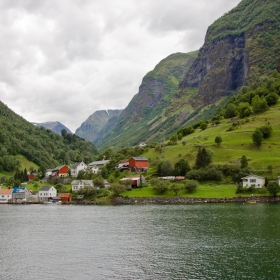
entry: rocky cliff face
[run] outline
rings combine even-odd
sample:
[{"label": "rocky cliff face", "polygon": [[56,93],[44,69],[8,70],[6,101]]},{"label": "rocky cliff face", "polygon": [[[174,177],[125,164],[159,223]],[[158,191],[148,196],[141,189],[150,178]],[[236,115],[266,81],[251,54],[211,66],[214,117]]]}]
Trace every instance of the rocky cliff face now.
[{"label": "rocky cliff face", "polygon": [[108,133],[114,126],[122,110],[116,109],[117,110],[113,110],[109,109],[111,110],[100,110],[95,112],[91,115],[88,118],[85,122],[83,122],[81,126],[76,130],[75,134],[84,139],[93,143],[97,143],[102,137],[103,135]]},{"label": "rocky cliff face", "polygon": [[[180,84],[180,89],[184,89],[189,87],[198,88],[198,93],[195,99],[190,102],[193,108],[199,108],[214,103],[223,97],[231,94],[240,87],[253,80],[256,76],[260,76],[276,68],[280,51],[279,44],[280,40],[279,33],[280,1],[244,0],[234,9],[219,19],[208,29],[203,47],[200,50],[197,58]],[[270,17],[273,10],[274,17]]]},{"label": "rocky cliff face", "polygon": [[190,101],[191,105],[195,108],[213,103],[225,95],[229,95],[245,83],[249,70],[249,60],[248,53],[245,48],[246,42],[245,34],[241,34],[240,36],[230,36],[212,43],[210,46],[204,46],[200,51],[198,57],[180,85],[180,88],[186,88],[188,87],[199,88],[197,98]]}]

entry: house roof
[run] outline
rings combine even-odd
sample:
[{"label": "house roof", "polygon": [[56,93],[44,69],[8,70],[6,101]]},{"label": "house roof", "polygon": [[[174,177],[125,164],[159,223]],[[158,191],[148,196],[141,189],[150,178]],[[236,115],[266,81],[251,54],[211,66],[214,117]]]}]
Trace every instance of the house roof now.
[{"label": "house roof", "polygon": [[65,198],[63,197],[70,198],[73,196],[69,193],[62,193],[58,196],[60,196],[60,198]]},{"label": "house roof", "polygon": [[45,186],[41,187],[39,191],[48,191],[53,187],[51,186]]},{"label": "house roof", "polygon": [[16,187],[14,188],[12,193],[25,192],[23,191],[29,190],[25,187]]},{"label": "house roof", "polygon": [[103,165],[109,162],[109,160],[104,160],[100,161],[96,161],[89,164],[89,166],[96,165]]},{"label": "house roof", "polygon": [[242,179],[246,179],[254,177],[261,179],[265,179],[265,178],[257,175],[251,174],[245,177],[240,178]]},{"label": "house roof", "polygon": [[67,167],[69,166],[64,165],[60,166],[54,167],[56,168],[51,171],[59,171],[62,167],[66,166]]},{"label": "house roof", "polygon": [[91,180],[73,180],[71,184],[72,185],[78,184],[79,182],[83,182],[85,184],[91,184],[94,182]]},{"label": "house roof", "polygon": [[78,162],[70,165],[70,168],[74,169],[82,163],[84,162],[82,161],[83,162]]},{"label": "house roof", "polygon": [[0,189],[0,195],[8,195],[12,194],[13,190],[14,189]]},{"label": "house roof", "polygon": [[132,159],[139,161],[148,161],[148,159],[144,157],[132,157]]}]

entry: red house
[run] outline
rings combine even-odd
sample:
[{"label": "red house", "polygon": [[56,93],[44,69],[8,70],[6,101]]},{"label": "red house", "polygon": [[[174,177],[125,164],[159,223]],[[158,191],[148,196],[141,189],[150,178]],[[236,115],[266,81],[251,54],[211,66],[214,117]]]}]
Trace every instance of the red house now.
[{"label": "red house", "polygon": [[69,176],[68,171],[69,171],[69,167],[65,165],[61,166],[59,166],[52,170],[52,175],[50,176],[55,177],[64,177]]},{"label": "red house", "polygon": [[72,194],[68,193],[63,193],[59,195],[61,199],[62,202],[65,203],[73,201],[72,200]]},{"label": "red house", "polygon": [[129,168],[132,170],[139,171],[143,171],[147,170],[149,166],[149,162],[147,158],[141,157],[133,157],[129,159]]}]

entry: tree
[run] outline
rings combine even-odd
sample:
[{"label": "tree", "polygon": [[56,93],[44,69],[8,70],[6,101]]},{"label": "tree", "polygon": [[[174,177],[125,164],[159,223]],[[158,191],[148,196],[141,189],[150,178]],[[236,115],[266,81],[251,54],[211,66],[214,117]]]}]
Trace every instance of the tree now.
[{"label": "tree", "polygon": [[102,175],[101,177],[100,175],[96,177],[93,181],[95,187],[99,188],[103,188],[104,186],[104,178],[103,180]]},{"label": "tree", "polygon": [[276,197],[278,192],[280,191],[280,187],[278,183],[279,182],[272,182],[272,181],[268,183],[267,188],[267,189],[270,194],[271,195],[275,197]]},{"label": "tree", "polygon": [[208,126],[208,123],[206,121],[202,121],[200,124],[200,128],[201,130],[205,130]]},{"label": "tree", "polygon": [[266,111],[268,108],[267,102],[264,96],[261,97],[257,95],[252,99],[252,106],[254,113],[260,113]]},{"label": "tree", "polygon": [[259,147],[261,146],[263,139],[263,135],[261,131],[259,131],[261,130],[257,128],[253,133],[252,136],[253,143],[257,145]]},{"label": "tree", "polygon": [[234,104],[230,103],[226,106],[226,107],[224,115],[225,118],[231,118],[236,116],[236,115],[235,111],[236,107]]},{"label": "tree", "polygon": [[190,167],[188,161],[184,159],[181,159],[175,164],[174,169],[174,175],[177,176],[185,176],[186,174],[190,169]]},{"label": "tree", "polygon": [[196,189],[198,185],[198,181],[194,180],[187,180],[184,185],[186,190],[190,193],[193,193]]},{"label": "tree", "polygon": [[241,168],[244,168],[248,166],[248,161],[246,156],[244,154],[241,158]]},{"label": "tree", "polygon": [[171,162],[167,160],[168,161],[163,161],[159,162],[158,166],[157,167],[157,172],[159,176],[168,176],[172,175],[174,171],[173,166]]},{"label": "tree", "polygon": [[196,168],[203,168],[207,166],[211,163],[211,156],[209,152],[203,147],[204,148],[199,148],[198,152],[197,153],[195,164]]},{"label": "tree", "polygon": [[219,147],[222,142],[222,137],[220,136],[216,136],[215,138],[215,142]]},{"label": "tree", "polygon": [[262,134],[264,139],[266,139],[270,137],[272,133],[272,127],[268,125],[264,126],[263,126],[258,129],[260,130]]},{"label": "tree", "polygon": [[277,94],[273,92],[273,93],[268,94],[265,98],[267,102],[268,105],[270,106],[275,105],[278,101],[279,97],[278,94]]},{"label": "tree", "polygon": [[155,178],[151,180],[151,184],[154,191],[159,194],[164,194],[168,189],[170,181],[169,183],[169,181],[165,181],[160,179]]},{"label": "tree", "polygon": [[176,197],[177,196],[179,192],[183,189],[183,186],[177,184],[173,184],[170,186],[170,190],[175,193]]},{"label": "tree", "polygon": [[118,184],[114,183],[116,184],[111,184],[110,188],[109,189],[113,192],[115,196],[119,196],[121,193],[126,191],[126,186]]}]

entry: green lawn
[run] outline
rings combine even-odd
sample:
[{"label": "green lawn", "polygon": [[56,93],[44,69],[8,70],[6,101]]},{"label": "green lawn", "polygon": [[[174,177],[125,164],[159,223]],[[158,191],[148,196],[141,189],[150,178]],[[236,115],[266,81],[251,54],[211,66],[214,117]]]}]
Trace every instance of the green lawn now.
[{"label": "green lawn", "polygon": [[[209,184],[200,184],[195,192],[190,194],[183,190],[178,193],[178,196],[186,197],[201,198],[231,198],[237,195],[235,193],[236,189],[236,185],[230,184],[211,184],[207,183]],[[127,191],[123,193],[122,194],[123,197],[171,197],[176,195],[173,192],[169,191],[163,195],[159,195],[154,192],[151,186],[150,186],[139,189],[134,189],[130,191]]]}]

